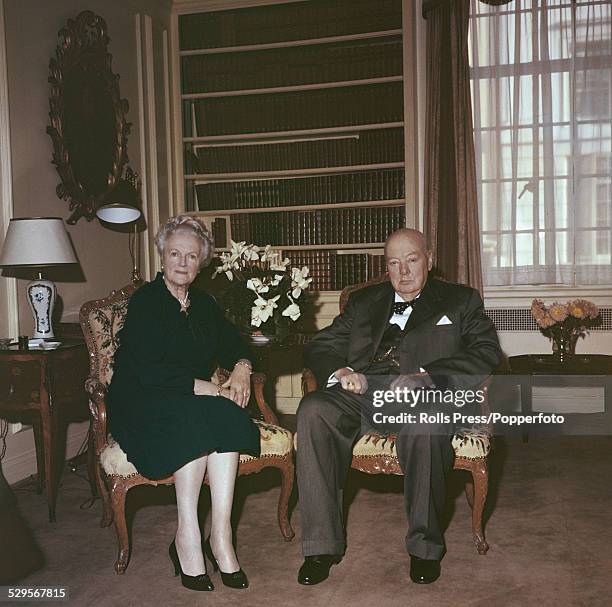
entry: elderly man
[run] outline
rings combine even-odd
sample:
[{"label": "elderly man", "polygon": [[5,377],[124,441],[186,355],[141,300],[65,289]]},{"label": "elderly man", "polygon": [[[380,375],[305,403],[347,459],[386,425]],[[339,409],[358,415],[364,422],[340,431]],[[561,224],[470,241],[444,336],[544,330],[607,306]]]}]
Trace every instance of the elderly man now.
[{"label": "elderly man", "polygon": [[[390,281],[359,290],[351,296],[344,311],[329,326],[318,333],[305,349],[305,364],[315,373],[319,389],[303,398],[298,410],[298,435],[297,468],[304,562],[298,574],[299,584],[314,585],[326,579],[333,564],[340,562],[346,547],[342,516],[343,489],[350,464],[353,445],[367,429],[364,422],[372,411],[372,387],[445,391],[476,386],[497,367],[500,359],[499,343],[493,323],[484,315],[482,298],[474,289],[429,278],[433,260],[422,233],[410,229],[401,229],[389,235],[385,247],[386,263]],[[410,578],[417,583],[431,583],[440,576],[440,564],[445,548],[440,518],[445,500],[445,481],[453,463],[452,439],[453,423],[441,418],[438,423],[407,423],[393,429],[399,433],[395,448],[405,476],[404,496],[409,528],[405,543],[410,556]]]}]

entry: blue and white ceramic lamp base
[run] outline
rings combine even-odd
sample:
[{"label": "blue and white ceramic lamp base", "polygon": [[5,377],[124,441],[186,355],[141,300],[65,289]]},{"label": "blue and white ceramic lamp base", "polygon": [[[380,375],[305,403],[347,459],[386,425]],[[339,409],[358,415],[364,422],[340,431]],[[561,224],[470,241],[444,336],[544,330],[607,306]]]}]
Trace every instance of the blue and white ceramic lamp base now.
[{"label": "blue and white ceramic lamp base", "polygon": [[37,278],[30,282],[26,288],[27,298],[34,317],[34,331],[31,338],[38,339],[50,339],[54,338],[52,323],[52,314],[56,299],[57,293],[55,285],[52,281],[41,278]]}]

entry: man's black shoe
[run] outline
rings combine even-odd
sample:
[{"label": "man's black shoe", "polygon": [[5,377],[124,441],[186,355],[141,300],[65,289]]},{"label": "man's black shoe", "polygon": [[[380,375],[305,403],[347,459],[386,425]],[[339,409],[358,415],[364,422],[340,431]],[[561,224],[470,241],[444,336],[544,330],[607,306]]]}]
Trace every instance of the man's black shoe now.
[{"label": "man's black shoe", "polygon": [[410,577],[412,581],[418,584],[428,584],[437,580],[440,574],[440,560],[430,560],[422,559],[414,555],[410,555]]},{"label": "man's black shoe", "polygon": [[298,574],[298,583],[305,585],[315,585],[327,579],[331,566],[340,562],[343,558],[338,555],[315,555],[306,557],[301,567]]}]

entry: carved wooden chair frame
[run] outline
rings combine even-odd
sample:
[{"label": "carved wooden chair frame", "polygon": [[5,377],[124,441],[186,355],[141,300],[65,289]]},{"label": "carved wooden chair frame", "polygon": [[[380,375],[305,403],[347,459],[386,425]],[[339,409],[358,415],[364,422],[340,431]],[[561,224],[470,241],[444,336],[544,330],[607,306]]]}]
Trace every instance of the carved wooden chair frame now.
[{"label": "carved wooden chair frame", "polygon": [[[454,469],[468,471],[471,475],[465,486],[465,492],[468,503],[472,511],[472,529],[474,542],[479,554],[486,554],[489,548],[484,535],[482,518],[488,491],[488,456],[476,458],[455,457],[454,464]],[[369,474],[384,474],[403,475],[397,457],[382,453],[378,455],[361,456],[353,454],[351,468]],[[352,293],[365,287],[388,281],[388,275],[384,274],[367,282],[347,286],[342,290],[339,304],[341,313],[344,309]],[[310,369],[304,368],[302,378],[302,389],[304,395],[317,389],[316,378]],[[480,387],[484,392],[485,396],[484,401],[481,405],[481,415],[487,415],[490,411],[488,395],[489,378]],[[374,444],[386,440],[395,441],[395,436],[388,437],[372,432],[370,435]],[[486,431],[492,437],[492,426],[487,426]]]},{"label": "carved wooden chair frame", "polygon": [[[95,330],[90,323],[91,315],[99,308],[103,308],[124,302],[129,299],[139,285],[129,285],[119,290],[114,291],[106,298],[84,303],[80,311],[80,322],[87,345],[90,359],[90,375],[85,384],[85,388],[90,398],[89,405],[91,416],[90,432],[92,432],[96,455],[95,481],[103,501],[102,527],[110,526],[114,522],[118,540],[118,556],[114,566],[117,574],[123,574],[128,566],[131,552],[125,512],[127,492],[133,487],[140,485],[169,485],[174,483],[172,476],[157,480],[153,480],[139,474],[127,476],[107,475],[100,463],[100,455],[108,445],[107,406],[105,401],[106,387],[100,380],[100,358],[95,338]],[[271,456],[252,458],[239,464],[238,476],[256,473],[267,467],[277,468],[281,472],[282,480],[277,511],[278,524],[282,535],[287,542],[295,536],[288,517],[288,508],[294,482],[294,468],[293,453],[291,449],[286,456]],[[252,392],[261,417],[266,424],[279,425],[277,417],[265,401],[264,390],[266,378],[263,373],[253,373],[251,377],[252,383]],[[229,377],[229,371],[218,367],[216,374],[218,381],[223,382]],[[116,339],[116,335],[110,334],[109,339]]]}]

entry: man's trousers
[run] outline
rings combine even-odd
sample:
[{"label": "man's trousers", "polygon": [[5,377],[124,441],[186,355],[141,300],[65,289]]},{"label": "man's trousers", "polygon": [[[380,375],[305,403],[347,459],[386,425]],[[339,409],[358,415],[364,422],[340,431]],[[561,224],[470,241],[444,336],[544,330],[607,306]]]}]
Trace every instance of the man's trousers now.
[{"label": "man's trousers", "polygon": [[[364,423],[373,412],[371,388],[362,396],[347,392],[337,385],[310,393],[302,399],[297,412],[297,473],[302,535],[302,547],[304,556],[323,554],[342,555],[346,548],[345,533],[343,523],[343,492],[351,462],[353,445],[368,430]],[[408,522],[406,546],[409,553],[424,559],[441,559],[445,550],[441,518],[446,492],[446,479],[453,466],[453,453],[451,442],[453,429],[450,423],[405,424],[397,427],[396,451],[404,476],[404,499]],[[418,414],[425,409],[405,409]]]}]

